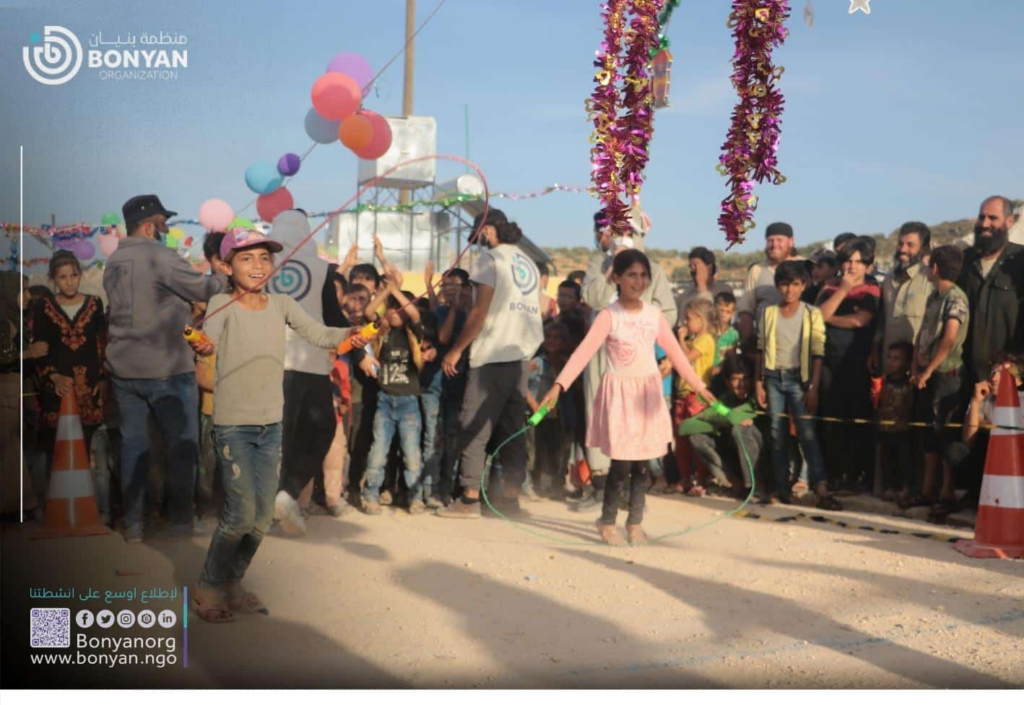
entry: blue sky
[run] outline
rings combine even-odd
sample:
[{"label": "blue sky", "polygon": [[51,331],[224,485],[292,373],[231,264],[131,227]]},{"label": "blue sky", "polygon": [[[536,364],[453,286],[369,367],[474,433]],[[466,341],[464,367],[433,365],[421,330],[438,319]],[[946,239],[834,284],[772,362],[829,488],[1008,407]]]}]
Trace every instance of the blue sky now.
[{"label": "blue sky", "polygon": [[[4,157],[0,220],[18,220],[18,145],[26,146],[26,223],[93,221],[134,194],[154,192],[182,215],[194,216],[202,200],[219,196],[238,208],[253,199],[242,178],[249,163],[309,147],[303,126],[311,85],[338,51],[359,51],[378,69],[401,47],[404,29],[404,0],[314,2],[77,1],[20,4],[0,11],[1,94],[13,97],[0,120]],[[872,15],[847,14],[848,0],[814,0],[816,23],[811,30],[801,20],[805,0],[792,0],[791,36],[775,57],[787,70],[780,84],[786,98],[780,161],[787,184],[759,186],[758,227],[743,250],[761,247],[763,226],[777,219],[793,223],[799,243],[831,237],[842,231],[887,232],[906,220],[938,221],[971,216],[984,196],[995,193],[1024,198],[1020,31],[1024,23],[1024,2],[1013,0],[872,0]],[[416,41],[415,113],[438,119],[438,153],[464,154],[464,105],[470,112],[470,155],[486,172],[492,189],[525,193],[553,183],[587,185],[590,144],[582,103],[591,90],[592,60],[601,37],[599,3],[591,0],[449,0]],[[715,221],[726,186],[714,168],[735,98],[730,83],[729,0],[683,0],[668,30],[673,49],[672,108],[657,113],[643,202],[654,223],[648,246],[678,248],[724,243]],[[87,70],[63,86],[36,84],[22,68],[21,49],[46,24],[64,25],[86,42],[92,33],[176,32],[188,35],[189,64],[176,81],[103,81]],[[591,246],[590,224],[596,201],[586,195],[555,194],[531,201],[495,201],[541,245]],[[339,144],[316,148],[290,187],[299,205],[313,211],[336,209],[356,191],[356,158]],[[384,75],[364,105],[387,115],[401,112],[402,64],[400,59]],[[426,18],[436,0],[418,0],[418,19]],[[441,176],[461,173],[459,166],[441,164]]]}]

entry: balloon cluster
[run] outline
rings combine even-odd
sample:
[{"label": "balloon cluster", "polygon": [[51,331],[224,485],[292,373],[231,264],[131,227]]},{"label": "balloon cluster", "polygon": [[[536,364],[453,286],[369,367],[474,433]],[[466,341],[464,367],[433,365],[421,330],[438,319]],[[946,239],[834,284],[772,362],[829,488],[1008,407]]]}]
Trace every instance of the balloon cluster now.
[{"label": "balloon cluster", "polygon": [[[597,53],[594,91],[586,103],[588,118],[595,128],[590,140],[594,145],[591,151],[592,179],[595,191],[602,203],[605,216],[601,225],[611,227],[614,232],[629,232],[629,199],[637,195],[643,183],[643,171],[649,158],[648,145],[653,133],[653,97],[649,75],[651,51],[658,46],[658,17],[665,0],[609,0],[602,8],[605,27],[604,39]],[[631,15],[627,31],[627,14]]]},{"label": "balloon cluster", "polygon": [[[362,107],[362,100],[369,91],[374,75],[372,68],[361,55],[344,51],[329,62],[326,72],[315,81],[311,90],[312,106],[304,119],[305,132],[315,144],[329,144],[339,140],[363,160],[374,160],[383,156],[392,144],[392,132],[387,120],[377,113]],[[284,185],[284,180],[297,174],[303,158],[294,153],[285,153],[276,163],[260,161],[253,164],[244,172],[247,187],[258,195],[256,208],[260,218],[269,223],[282,211],[294,208],[294,197]],[[229,205],[220,199],[210,199],[202,204],[199,213],[200,224],[212,231],[224,231],[236,217]]]},{"label": "balloon cluster", "polygon": [[754,227],[753,214],[758,199],[753,194],[754,185],[770,179],[774,184],[783,184],[786,178],[777,169],[777,154],[784,100],[777,83],[785,68],[772,66],[771,55],[773,48],[783,43],[788,35],[784,22],[789,16],[789,0],[734,0],[728,24],[733,30],[736,45],[733,61],[732,82],[737,91],[739,98],[717,168],[720,174],[727,177],[730,194],[722,203],[719,223],[730,246],[744,242],[744,233]]}]

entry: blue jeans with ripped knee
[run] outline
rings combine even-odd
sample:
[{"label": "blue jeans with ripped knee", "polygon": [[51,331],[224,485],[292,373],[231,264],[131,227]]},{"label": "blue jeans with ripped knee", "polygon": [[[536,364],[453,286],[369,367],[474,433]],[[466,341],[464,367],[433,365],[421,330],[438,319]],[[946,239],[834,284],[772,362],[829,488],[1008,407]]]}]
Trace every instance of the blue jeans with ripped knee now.
[{"label": "blue jeans with ripped knee", "polygon": [[278,491],[281,456],[282,428],[280,423],[267,425],[215,426],[214,433],[218,456],[223,470],[222,477],[226,499],[223,513],[210,544],[200,583],[207,586],[219,586],[240,582],[274,517],[275,497]]},{"label": "blue jeans with ripped knee", "polygon": [[385,466],[395,433],[398,432],[405,468],[404,477],[409,493],[408,501],[423,500],[421,439],[422,421],[418,396],[393,396],[382,391],[378,395],[377,408],[373,425],[373,442],[367,463],[363,496],[368,501],[377,502],[385,474]]}]

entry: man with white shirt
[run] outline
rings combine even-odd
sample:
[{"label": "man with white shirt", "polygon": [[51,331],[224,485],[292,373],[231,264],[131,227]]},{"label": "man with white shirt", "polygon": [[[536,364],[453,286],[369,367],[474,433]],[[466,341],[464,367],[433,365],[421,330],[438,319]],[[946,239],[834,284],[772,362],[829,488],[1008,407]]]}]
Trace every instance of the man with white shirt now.
[{"label": "man with white shirt", "polygon": [[[442,369],[449,378],[459,374],[459,362],[468,349],[469,367],[459,425],[461,432],[460,470],[463,496],[448,506],[437,510],[437,516],[449,518],[477,518],[481,517],[480,494],[488,443],[493,435],[498,442],[504,441],[521,429],[526,417],[529,362],[543,342],[543,327],[540,308],[539,285],[540,277],[536,266],[517,245],[524,235],[518,226],[507,221],[503,213],[490,208],[485,221],[478,217],[473,231],[479,231],[478,242],[486,248],[474,263],[470,278],[474,286],[475,300],[461,333],[443,360]],[[520,435],[502,448],[502,471],[504,478],[504,497],[489,498],[503,515],[514,516],[519,512],[518,494],[527,470],[527,449],[525,436]]]}]

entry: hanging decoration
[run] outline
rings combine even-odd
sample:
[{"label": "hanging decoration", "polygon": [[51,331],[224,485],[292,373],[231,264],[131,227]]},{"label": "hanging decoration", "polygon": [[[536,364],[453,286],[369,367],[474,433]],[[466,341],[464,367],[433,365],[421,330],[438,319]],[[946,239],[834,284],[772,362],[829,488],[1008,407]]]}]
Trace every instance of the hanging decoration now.
[{"label": "hanging decoration", "polygon": [[593,65],[598,69],[594,76],[595,88],[586,103],[588,118],[595,128],[590,140],[594,145],[591,151],[592,177],[596,194],[602,203],[605,216],[600,225],[611,227],[614,232],[629,232],[629,199],[638,194],[643,183],[643,171],[649,158],[648,145],[653,132],[653,93],[648,71],[652,52],[658,45],[658,17],[665,0],[610,0],[602,7],[605,24],[604,38]]},{"label": "hanging decoration", "polygon": [[667,47],[657,52],[653,60],[653,71],[654,77],[653,81],[654,105],[654,109],[659,109],[669,107],[670,74],[673,58],[671,51]]},{"label": "hanging decoration", "polygon": [[666,0],[665,4],[658,16],[659,33],[657,46],[652,49],[651,53],[652,59],[659,51],[668,50],[670,43],[667,34],[667,29],[674,11],[679,7],[681,0]]},{"label": "hanging decoration", "polygon": [[739,96],[717,169],[726,179],[731,194],[722,202],[719,224],[725,235],[729,247],[744,241],[744,234],[755,226],[753,216],[757,200],[753,193],[754,185],[768,180],[777,185],[784,183],[785,179],[776,166],[784,99],[776,84],[784,72],[784,67],[774,67],[771,58],[772,50],[785,41],[788,31],[784,24],[789,15],[789,0],[734,0],[728,24],[733,30],[736,45],[733,61],[732,82]]}]

